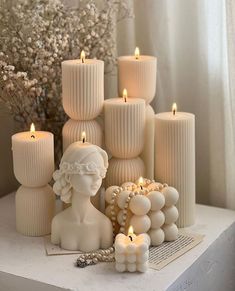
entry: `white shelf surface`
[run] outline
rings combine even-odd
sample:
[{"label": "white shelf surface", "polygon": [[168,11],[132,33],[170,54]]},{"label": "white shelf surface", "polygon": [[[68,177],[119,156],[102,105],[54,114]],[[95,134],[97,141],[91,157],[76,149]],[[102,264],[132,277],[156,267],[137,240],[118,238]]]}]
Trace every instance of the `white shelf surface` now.
[{"label": "white shelf surface", "polygon": [[[167,290],[171,291],[190,290],[199,290],[203,291],[208,290],[235,290],[235,212],[228,210],[200,205],[196,205],[196,215],[197,219],[196,224],[187,230],[205,235],[204,241],[190,251],[174,261],[160,271],[149,269],[145,274],[135,273],[117,273],[114,267],[114,263],[103,263],[82,269],[77,268],[73,265],[78,255],[70,255],[48,256],[46,254],[42,237],[26,237],[17,233],[15,229],[15,211],[14,194],[10,194],[0,199],[0,291],[17,290],[17,291],[58,290],[97,291],[125,291],[152,290],[156,291]],[[219,289],[221,284],[227,284],[227,288]]]}]

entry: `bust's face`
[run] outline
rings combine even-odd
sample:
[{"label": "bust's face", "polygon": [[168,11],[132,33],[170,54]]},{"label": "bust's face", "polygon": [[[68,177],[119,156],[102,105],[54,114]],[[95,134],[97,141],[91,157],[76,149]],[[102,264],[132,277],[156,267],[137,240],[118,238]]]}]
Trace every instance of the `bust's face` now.
[{"label": "bust's face", "polygon": [[[71,175],[70,181],[73,188],[77,193],[88,196],[95,196],[100,187],[102,183],[102,177],[98,174],[86,174],[82,175],[78,174],[76,175]],[[91,155],[89,161],[84,161],[84,163],[92,161],[98,166],[103,166],[104,168],[104,162],[102,157],[98,154],[93,154],[91,158]]]}]

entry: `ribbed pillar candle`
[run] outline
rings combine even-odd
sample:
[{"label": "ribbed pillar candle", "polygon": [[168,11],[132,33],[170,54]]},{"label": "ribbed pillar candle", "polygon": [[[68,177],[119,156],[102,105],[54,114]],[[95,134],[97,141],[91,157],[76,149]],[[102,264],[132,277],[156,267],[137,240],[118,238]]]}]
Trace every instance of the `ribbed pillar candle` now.
[{"label": "ribbed pillar candle", "polygon": [[54,147],[53,134],[49,132],[35,131],[17,133],[12,136],[13,165],[14,173],[18,181],[23,185],[18,190],[16,196],[16,223],[17,231],[25,235],[32,236],[40,236],[50,233],[51,223],[53,217],[55,204],[55,196],[51,188],[47,183],[51,180],[54,169]]},{"label": "ribbed pillar candle", "polygon": [[121,98],[113,98],[105,100],[104,104],[105,122],[105,143],[107,147],[113,156],[117,158],[125,159],[129,159],[137,157],[143,149],[144,142],[145,126],[145,103],[143,99],[133,98],[127,98],[126,102]]},{"label": "ribbed pillar candle", "polygon": [[179,212],[179,218],[176,224],[180,227],[185,227],[193,224],[195,220],[195,117],[193,114],[182,112],[177,112],[174,114],[171,112],[166,112],[155,115],[155,180],[169,184],[176,188],[179,193],[179,199],[177,205]]},{"label": "ribbed pillar candle", "polygon": [[69,117],[75,120],[88,120],[96,118],[101,112],[103,107],[104,95],[104,62],[100,60],[90,59],[86,59],[83,64],[82,60],[78,59],[79,60],[70,60],[62,62],[62,94],[63,106],[65,111]]},{"label": "ribbed pillar candle", "polygon": [[31,188],[23,186],[20,186],[16,193],[16,227],[17,231],[24,235],[29,236],[40,236],[50,234],[51,230],[51,225],[52,219],[55,213],[55,195],[50,185],[47,185],[43,187]]},{"label": "ribbed pillar candle", "polygon": [[118,58],[118,81],[119,94],[121,94],[123,89],[126,88],[128,92],[128,96],[131,98],[143,98],[146,102],[146,126],[144,143],[143,152],[141,153],[141,157],[145,163],[146,171],[146,176],[150,179],[154,179],[154,115],[154,111],[149,104],[153,99],[155,95],[156,91],[157,62],[156,57],[152,56],[139,55],[139,50],[140,49],[136,48],[135,55],[129,56],[123,56]]},{"label": "ribbed pillar candle", "polygon": [[150,56],[140,55],[137,59],[134,55],[132,56],[122,56],[118,58],[118,81],[119,95],[121,96],[124,88],[126,88],[128,92],[128,96],[136,98],[144,98],[147,104],[151,102],[155,96],[156,88],[157,61],[156,57]]},{"label": "ribbed pillar candle", "polygon": [[72,143],[81,140],[82,132],[86,132],[86,140],[91,143],[97,145],[101,147],[102,145],[102,140],[103,134],[102,129],[99,123],[95,120],[80,121],[76,120],[69,119],[65,124],[63,128],[62,134],[63,138],[63,151],[65,151],[68,146]]}]

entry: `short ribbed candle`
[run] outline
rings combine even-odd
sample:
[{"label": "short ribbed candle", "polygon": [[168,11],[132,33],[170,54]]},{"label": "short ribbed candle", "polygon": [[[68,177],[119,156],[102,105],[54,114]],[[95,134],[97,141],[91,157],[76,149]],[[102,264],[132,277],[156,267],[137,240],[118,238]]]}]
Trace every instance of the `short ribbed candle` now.
[{"label": "short ribbed candle", "polygon": [[118,81],[119,95],[122,96],[123,89],[126,88],[128,92],[128,96],[138,98],[142,98],[146,100],[146,103],[150,103],[153,99],[155,95],[156,89],[157,60],[156,57],[140,55],[137,60],[134,55],[132,56],[122,56],[118,58]]},{"label": "short ribbed candle", "polygon": [[130,181],[134,182],[142,176],[143,178],[145,175],[145,167],[143,162],[138,156],[137,158],[129,159],[121,159],[113,158],[109,160],[109,165],[107,173],[105,182],[106,184],[106,188],[112,185],[117,185],[119,186],[125,182]]},{"label": "short ribbed candle", "polygon": [[133,98],[127,98],[127,102],[124,101],[123,98],[112,98],[105,101],[104,105],[105,121],[105,143],[107,147],[113,156],[118,158],[129,159],[137,157],[141,153],[143,149],[144,141],[145,117],[145,102],[143,99]]},{"label": "short ribbed candle", "polygon": [[147,105],[146,108],[146,124],[145,128],[144,147],[142,152],[140,155],[145,165],[146,171],[145,176],[149,179],[154,179],[154,139],[155,131],[154,120],[155,114],[153,109],[151,105]]},{"label": "short ribbed candle", "polygon": [[63,106],[65,111],[69,117],[75,120],[88,120],[96,118],[101,112],[103,107],[104,95],[104,62],[99,60],[91,59],[86,59],[84,64],[79,60],[70,60],[62,62],[62,94]]},{"label": "short ribbed candle", "polygon": [[49,132],[40,131],[36,131],[33,139],[32,134],[29,130],[28,132],[24,132],[18,133],[12,136],[13,165],[14,171],[16,178],[19,182],[25,186],[30,187],[40,187],[45,185],[51,180],[54,169],[54,143],[53,134]]},{"label": "short ribbed candle", "polygon": [[155,180],[162,182],[175,187],[178,191],[180,196],[177,205],[179,212],[179,218],[176,224],[180,227],[185,227],[193,224],[195,220],[195,117],[193,114],[181,112],[177,112],[174,116],[172,112],[166,112],[155,115]]},{"label": "short ribbed candle", "polygon": [[68,146],[72,143],[81,140],[82,132],[85,131],[86,135],[86,140],[91,143],[97,145],[101,147],[102,145],[103,134],[101,126],[96,120],[80,121],[69,119],[65,124],[63,128],[62,134],[63,138],[63,151],[65,151]]},{"label": "short ribbed candle", "polygon": [[16,194],[16,225],[17,231],[24,235],[31,236],[40,236],[45,235],[50,233],[51,229],[51,222],[54,215],[55,207],[55,195],[50,185],[43,186],[45,187],[32,188],[20,186]]}]

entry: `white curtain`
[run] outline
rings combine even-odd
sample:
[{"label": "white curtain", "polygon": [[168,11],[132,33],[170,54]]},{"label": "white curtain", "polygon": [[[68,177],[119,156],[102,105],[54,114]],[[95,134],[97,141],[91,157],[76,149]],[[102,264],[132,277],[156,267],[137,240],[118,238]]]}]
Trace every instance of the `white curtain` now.
[{"label": "white curtain", "polygon": [[[158,60],[157,89],[156,97],[153,103],[156,112],[169,111],[173,102],[177,102],[178,110],[191,112],[196,115],[196,168],[197,202],[235,209],[235,112],[235,6],[234,1],[214,0],[134,0],[129,2],[134,7],[135,19],[125,21],[119,25],[117,33],[118,55],[133,54],[135,46],[139,46],[142,54],[148,54],[157,56]],[[115,78],[113,78],[113,84],[109,97],[114,97],[116,92],[115,83]]]}]

